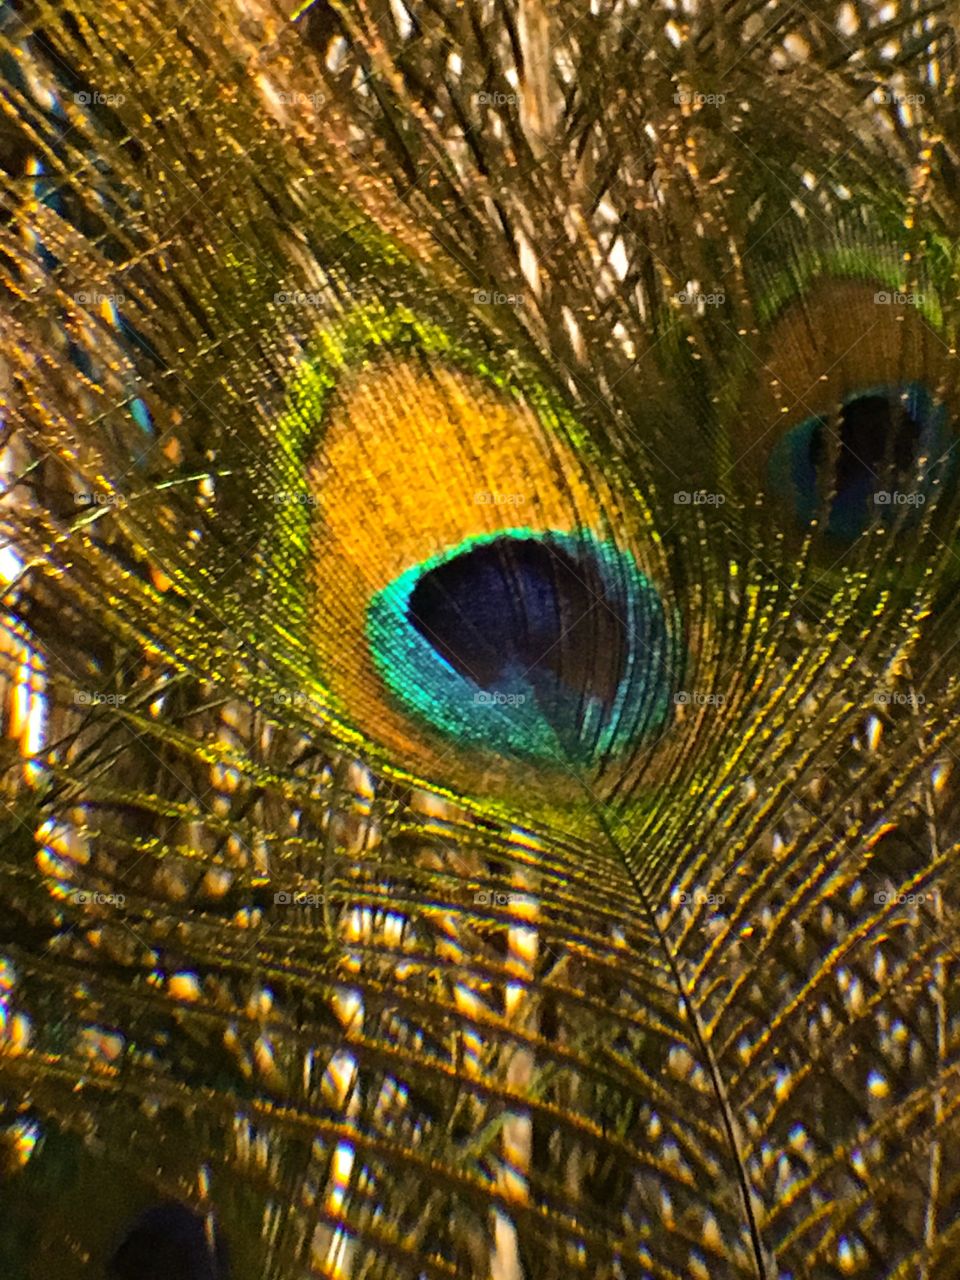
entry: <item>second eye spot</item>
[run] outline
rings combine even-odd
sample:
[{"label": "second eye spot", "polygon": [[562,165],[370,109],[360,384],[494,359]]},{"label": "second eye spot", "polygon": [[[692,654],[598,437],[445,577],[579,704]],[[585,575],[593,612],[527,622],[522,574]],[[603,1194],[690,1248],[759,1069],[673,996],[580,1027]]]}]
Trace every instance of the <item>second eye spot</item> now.
[{"label": "second eye spot", "polygon": [[923,384],[914,382],[905,385],[875,386],[858,390],[845,397],[836,416],[809,416],[788,430],[771,450],[767,472],[772,490],[790,504],[794,517],[803,525],[820,516],[826,520],[826,532],[839,539],[850,540],[860,535],[874,517],[891,518],[904,506],[924,506],[935,477],[946,475],[952,462],[947,408]]}]

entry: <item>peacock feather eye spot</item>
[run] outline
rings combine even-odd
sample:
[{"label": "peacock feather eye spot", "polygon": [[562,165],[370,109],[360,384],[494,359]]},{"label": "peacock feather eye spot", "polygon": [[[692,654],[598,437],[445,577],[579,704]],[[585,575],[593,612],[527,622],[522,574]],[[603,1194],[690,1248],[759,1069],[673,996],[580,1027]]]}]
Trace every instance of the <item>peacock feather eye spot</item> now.
[{"label": "peacock feather eye spot", "polygon": [[457,740],[529,758],[565,760],[587,765],[636,741],[664,722],[669,704],[668,636],[660,597],[627,553],[589,536],[513,530],[470,540],[452,552],[414,567],[381,592],[371,606],[368,629],[374,660],[386,684],[406,709]]},{"label": "peacock feather eye spot", "polygon": [[826,529],[832,537],[850,542],[860,535],[876,515],[888,519],[897,513],[900,503],[892,501],[891,486],[903,486],[903,502],[921,507],[939,464],[946,465],[948,444],[946,408],[919,382],[903,386],[868,388],[845,397],[837,417],[810,416],[788,430],[772,449],[768,469],[772,489],[790,500],[797,520],[805,526],[820,513],[829,499]]}]

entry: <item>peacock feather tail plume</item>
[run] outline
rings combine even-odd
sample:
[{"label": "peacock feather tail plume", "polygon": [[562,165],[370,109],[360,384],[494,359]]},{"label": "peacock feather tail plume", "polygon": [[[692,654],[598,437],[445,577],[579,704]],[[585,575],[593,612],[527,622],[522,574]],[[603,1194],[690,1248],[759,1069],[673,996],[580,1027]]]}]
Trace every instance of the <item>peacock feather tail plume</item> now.
[{"label": "peacock feather tail plume", "polygon": [[186,5],[24,1],[0,4],[0,418],[2,423],[3,753],[0,781],[0,1262],[12,1280],[294,1280],[467,1280],[814,1280],[960,1277],[957,711],[960,138],[956,12],[940,4],[463,0],[459,3],[209,0]]}]

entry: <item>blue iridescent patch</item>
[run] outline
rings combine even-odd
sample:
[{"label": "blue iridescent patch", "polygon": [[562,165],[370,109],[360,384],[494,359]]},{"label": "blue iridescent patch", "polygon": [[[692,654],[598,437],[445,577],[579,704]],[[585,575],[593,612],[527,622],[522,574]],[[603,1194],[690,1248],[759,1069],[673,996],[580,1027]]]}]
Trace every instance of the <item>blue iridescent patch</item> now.
[{"label": "blue iridescent patch", "polygon": [[525,758],[590,766],[655,733],[667,719],[672,691],[670,640],[660,596],[628,552],[592,535],[513,529],[473,538],[406,571],[373,598],[367,614],[367,634],[373,660],[386,685],[407,712],[459,742]]},{"label": "blue iridescent patch", "polygon": [[829,452],[827,433],[832,428],[824,417],[808,417],[788,430],[774,445],[767,468],[772,491],[788,501],[798,522],[806,526],[822,511],[830,498],[825,530],[836,539],[851,541],[860,535],[874,518],[891,519],[900,514],[904,506],[923,507],[937,475],[944,479],[953,469],[947,407],[935,399],[922,383],[869,387],[845,398],[836,425],[835,470],[831,481],[823,472]]}]

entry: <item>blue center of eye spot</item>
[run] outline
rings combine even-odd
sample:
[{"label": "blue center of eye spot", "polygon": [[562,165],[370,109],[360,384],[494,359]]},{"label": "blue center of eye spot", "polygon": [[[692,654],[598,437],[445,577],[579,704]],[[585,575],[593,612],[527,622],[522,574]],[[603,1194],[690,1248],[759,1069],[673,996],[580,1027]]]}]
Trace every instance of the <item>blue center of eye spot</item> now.
[{"label": "blue center of eye spot", "polygon": [[367,613],[367,635],[374,663],[389,690],[408,712],[457,741],[529,759],[591,765],[654,733],[667,719],[671,695],[670,644],[661,598],[629,553],[586,533],[537,532],[521,529],[477,537],[408,569],[373,598]]},{"label": "blue center of eye spot", "polygon": [[[869,387],[844,398],[839,416],[832,424],[822,417],[810,416],[788,430],[773,447],[767,466],[772,491],[789,501],[800,524],[808,524],[818,515],[832,492],[825,530],[833,537],[850,542],[862,533],[875,516],[890,520],[901,513],[903,505],[921,507],[937,475],[945,476],[952,467],[951,442],[946,405],[936,400],[922,383]],[[823,473],[831,452],[827,433],[832,428],[839,436],[832,453],[834,469],[832,479]]]}]

